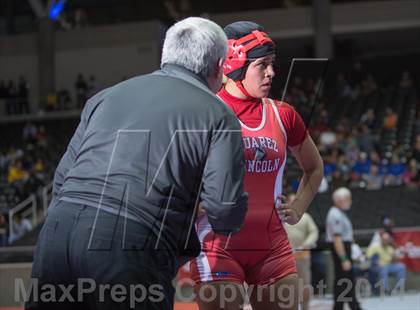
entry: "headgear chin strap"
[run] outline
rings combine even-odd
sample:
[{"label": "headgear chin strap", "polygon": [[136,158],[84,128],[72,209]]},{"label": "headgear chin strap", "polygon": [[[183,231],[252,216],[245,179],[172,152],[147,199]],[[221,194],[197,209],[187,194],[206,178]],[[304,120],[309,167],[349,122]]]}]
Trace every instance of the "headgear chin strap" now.
[{"label": "headgear chin strap", "polygon": [[237,80],[239,81],[235,81],[235,83],[237,87],[246,97],[251,98],[255,98],[249,94],[249,93],[245,88],[241,80]]},{"label": "headgear chin strap", "polygon": [[[271,45],[270,49],[266,50],[263,54],[257,57],[262,57],[269,54],[274,53],[275,48],[275,44],[271,38],[264,32],[257,30],[255,30],[247,35],[238,39],[228,39],[228,51],[225,63],[224,64],[224,74],[235,81],[238,88],[248,97],[252,97],[246,90],[241,81],[244,75],[244,71],[249,63],[248,52],[253,49],[259,46]],[[237,71],[243,71],[238,76]]]}]

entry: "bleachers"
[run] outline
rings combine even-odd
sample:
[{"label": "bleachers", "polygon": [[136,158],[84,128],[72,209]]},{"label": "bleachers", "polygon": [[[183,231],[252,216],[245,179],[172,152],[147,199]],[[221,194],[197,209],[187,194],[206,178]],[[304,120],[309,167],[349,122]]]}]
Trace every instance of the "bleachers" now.
[{"label": "bleachers", "polygon": [[[372,88],[367,92],[359,89],[359,94],[354,97],[338,97],[333,77],[340,73],[349,78],[353,71],[348,62],[333,61],[329,66],[331,70],[327,74],[325,85],[320,101],[324,102],[323,107],[329,115],[329,126],[334,131],[337,126],[345,124],[344,119],[348,121],[348,132],[360,124],[361,116],[369,109],[374,110],[375,118],[371,133],[380,137],[378,153],[389,161],[394,150],[402,151],[402,158],[404,162],[415,138],[414,127],[419,106],[419,89],[415,87],[401,88],[399,82],[405,66],[398,65],[399,61],[394,61],[384,58],[361,61],[365,73],[361,80],[371,75],[370,83],[378,86]],[[55,167],[79,121],[79,115],[70,112],[67,118],[65,113],[56,119],[52,118],[40,119],[35,117],[34,122],[38,125],[44,125],[48,133],[50,142],[44,156],[46,160],[49,180],[51,181]],[[21,133],[25,122],[14,121],[9,123],[0,124],[0,128],[2,135],[0,141],[0,149],[6,150],[9,145],[22,145]],[[16,188],[8,186],[6,178],[6,170],[0,174],[0,190],[3,194],[0,198],[0,206],[9,208],[17,203],[16,196]],[[302,174],[293,158],[289,155],[286,170],[285,191],[291,192]],[[308,99],[311,95],[306,88],[306,83],[310,77],[316,82],[318,77],[314,75],[315,67],[305,67],[297,66],[297,70],[291,78],[291,84],[293,84],[293,79],[298,76],[303,80],[301,87],[306,90]],[[398,114],[398,123],[396,128],[391,130],[384,130],[382,126],[385,112],[389,106]],[[309,124],[309,129],[319,121],[322,110],[315,106],[315,113]],[[411,57],[401,56],[401,64],[419,63],[415,56]],[[402,211],[405,218],[409,219],[416,208],[411,205]],[[279,98],[283,90],[277,87],[273,92],[275,98]],[[371,210],[368,215],[372,218],[377,215],[375,210]],[[299,112],[302,107],[290,101]],[[420,76],[420,72],[411,72],[412,76]],[[279,75],[277,85],[285,78]],[[306,109],[310,108],[310,99],[306,104]],[[322,68],[318,68],[318,72],[323,73]],[[282,68],[282,72],[287,72],[286,68]],[[403,226],[409,223],[400,222]],[[384,64],[390,64],[386,68]],[[360,227],[366,227],[362,223]]]}]

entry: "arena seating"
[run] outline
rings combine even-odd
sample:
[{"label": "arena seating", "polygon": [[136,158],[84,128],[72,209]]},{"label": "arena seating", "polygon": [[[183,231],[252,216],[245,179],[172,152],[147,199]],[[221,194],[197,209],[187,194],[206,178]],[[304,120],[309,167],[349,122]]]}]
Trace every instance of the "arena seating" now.
[{"label": "arena seating", "polygon": [[[360,60],[363,74],[359,74],[359,80],[355,79],[355,71],[348,61],[336,61],[329,65],[331,69],[327,73],[323,92],[318,104],[316,101],[315,111],[308,123],[309,130],[323,153],[324,161],[328,163],[328,155],[332,150],[320,145],[319,132],[312,132],[322,124],[324,130],[343,131],[347,134],[346,140],[336,142],[344,144],[340,147],[346,149],[348,141],[356,139],[353,129],[360,125],[361,119],[368,109],[373,109],[375,117],[370,129],[371,133],[379,139],[375,147],[382,160],[388,165],[394,153],[398,154],[404,166],[411,155],[412,147],[416,137],[416,125],[419,106],[419,88],[415,78],[420,76],[420,72],[411,72],[411,84],[403,88],[401,77],[405,74],[400,68],[416,68],[409,63],[418,63],[419,55],[409,56],[403,55],[397,60],[378,56],[373,60]],[[35,116],[32,122],[37,126],[44,126],[48,136],[48,148],[40,148],[37,154],[44,158],[47,179],[44,184],[51,181],[55,167],[79,121],[78,117],[69,116],[58,119],[39,120]],[[26,123],[17,121],[0,125],[2,134],[0,142],[0,155],[6,158],[11,146],[24,151],[24,157],[32,152],[20,135]],[[382,194],[374,193],[365,197],[362,190],[357,195],[362,198],[354,205],[360,204],[365,210],[369,210],[368,217],[355,218],[356,228],[376,227],[378,218],[384,214],[393,214],[393,202],[380,207],[371,201]],[[303,69],[291,77],[290,87],[295,87],[308,98],[307,102],[290,101],[298,111],[307,111],[311,104],[310,99],[316,90],[308,86],[319,78],[311,72],[307,72]],[[8,166],[4,164],[0,172],[0,204],[3,213],[27,197],[19,197],[16,187],[7,183]],[[284,186],[284,191],[290,192],[296,189],[300,173],[297,165],[293,158],[289,155]],[[331,205],[329,194],[334,187],[329,176],[330,187],[327,193],[317,198],[311,211],[321,226],[325,214],[319,215],[315,212],[322,212]],[[395,214],[399,226],[415,225],[410,220],[416,207],[407,202],[406,207],[400,208]],[[335,79],[340,73],[348,79],[347,83],[354,91],[353,96],[341,96]],[[392,109],[398,117],[397,125],[391,129],[384,129],[383,122],[388,106]],[[346,180],[345,175],[342,184],[352,187],[356,191],[364,185],[351,179],[355,174],[351,171]],[[412,197],[413,193],[397,187],[391,190],[402,196]],[[277,86],[273,91],[273,96],[279,98],[283,89]],[[281,85],[285,77],[279,75],[277,85]],[[392,64],[386,70],[383,64]],[[303,81],[294,84],[297,77]],[[348,128],[338,129],[346,123]],[[325,111],[327,121],[322,120]],[[350,167],[356,163],[349,161]],[[288,72],[283,67],[281,72]]]}]

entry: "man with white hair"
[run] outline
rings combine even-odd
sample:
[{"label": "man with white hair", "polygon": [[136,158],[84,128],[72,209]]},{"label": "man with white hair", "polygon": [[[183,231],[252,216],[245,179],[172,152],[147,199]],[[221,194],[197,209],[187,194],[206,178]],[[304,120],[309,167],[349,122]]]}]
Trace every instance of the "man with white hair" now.
[{"label": "man with white hair", "polygon": [[[100,92],[87,102],[81,116],[81,121],[55,173],[53,189],[53,199],[35,251],[32,275],[39,287],[33,289],[26,309],[173,309],[174,288],[171,283],[179,266],[200,253],[200,246],[194,224],[200,200],[215,233],[230,236],[241,229],[247,208],[247,195],[242,188],[245,169],[240,125],[235,116],[214,94],[221,87],[223,66],[227,50],[227,39],[222,29],[211,21],[201,18],[189,18],[175,24],[167,32],[163,48],[161,70],[151,74],[135,77]],[[66,295],[55,298],[45,298],[42,290],[46,284],[56,292],[62,292],[64,287]]]},{"label": "man with white hair", "polygon": [[334,204],[330,209],[327,215],[326,224],[326,241],[330,244],[334,266],[335,277],[334,282],[334,310],[343,310],[344,303],[348,303],[352,310],[362,309],[361,308],[356,296],[355,289],[355,283],[352,270],[351,247],[353,239],[353,230],[351,222],[345,212],[350,209],[352,202],[352,198],[350,190],[344,187],[341,187],[334,191],[332,197]]}]

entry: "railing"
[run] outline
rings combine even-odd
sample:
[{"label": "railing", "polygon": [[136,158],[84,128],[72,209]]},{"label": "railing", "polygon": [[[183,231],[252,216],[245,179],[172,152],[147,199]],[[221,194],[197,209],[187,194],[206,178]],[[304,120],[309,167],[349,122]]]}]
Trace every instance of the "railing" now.
[{"label": "railing", "polygon": [[47,209],[52,197],[52,185],[53,183],[51,182],[42,189],[42,195],[43,213],[44,217],[45,217],[47,213]]},{"label": "railing", "polygon": [[[13,223],[14,223],[13,219],[16,214],[25,209],[27,209],[21,213],[23,217],[27,217],[32,215],[32,221],[33,225],[37,225],[37,202],[36,195],[32,193],[29,197],[21,202],[13,208],[9,210],[9,236],[13,236],[14,232],[13,231]],[[27,207],[30,206],[29,208]]]},{"label": "railing", "polygon": [[22,218],[32,217],[32,227],[34,227],[38,224],[45,218],[47,211],[48,206],[51,200],[52,194],[52,182],[42,188],[41,192],[42,206],[42,213],[38,213],[38,202],[36,194],[32,194],[26,199],[11,209],[9,211],[9,236],[13,236],[14,233],[13,224],[14,223],[13,219],[16,214],[21,213]]}]

